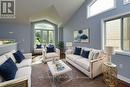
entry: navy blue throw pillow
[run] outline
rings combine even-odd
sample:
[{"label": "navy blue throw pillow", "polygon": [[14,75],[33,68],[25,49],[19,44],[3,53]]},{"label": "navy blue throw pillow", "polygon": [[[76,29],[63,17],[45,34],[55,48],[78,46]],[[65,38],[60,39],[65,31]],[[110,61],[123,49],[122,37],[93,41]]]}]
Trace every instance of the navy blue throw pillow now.
[{"label": "navy blue throw pillow", "polygon": [[17,62],[18,63],[23,62],[21,61],[25,59],[25,58],[22,52],[20,51],[18,51],[14,53],[13,54]]},{"label": "navy blue throw pillow", "polygon": [[1,66],[0,64],[0,75],[5,79],[3,80],[7,80],[6,81],[14,79],[17,71],[18,69],[16,65],[10,57],[9,59],[5,61]]},{"label": "navy blue throw pillow", "polygon": [[55,52],[55,48],[53,47],[47,47],[47,53]]},{"label": "navy blue throw pillow", "polygon": [[90,51],[87,51],[83,50],[81,56],[85,58],[88,58]]},{"label": "navy blue throw pillow", "polygon": [[36,45],[36,47],[37,49],[42,48],[42,45]]},{"label": "navy blue throw pillow", "polygon": [[74,55],[75,54],[76,55],[80,55],[81,51],[81,48],[79,48],[75,47]]}]

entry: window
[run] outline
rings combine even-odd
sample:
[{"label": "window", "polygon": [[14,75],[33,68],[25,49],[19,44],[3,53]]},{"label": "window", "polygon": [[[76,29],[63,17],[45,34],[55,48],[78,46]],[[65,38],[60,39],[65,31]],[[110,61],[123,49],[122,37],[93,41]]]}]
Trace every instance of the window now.
[{"label": "window", "polygon": [[88,17],[90,17],[96,15],[105,11],[111,9],[115,7],[115,0],[93,0],[92,3],[91,2],[88,6]]},{"label": "window", "polygon": [[123,51],[130,52],[130,16],[126,15],[128,16],[124,16],[116,19],[105,21],[105,31],[104,29],[105,33],[104,31],[105,41],[105,45],[110,46],[112,46],[116,49],[114,50],[119,50]]},{"label": "window", "polygon": [[34,24],[35,34],[35,42],[34,40],[35,45],[38,44],[48,45],[50,43],[55,44],[55,35],[54,37],[55,34],[54,33],[55,27],[52,25],[48,23],[36,23]]},{"label": "window", "polygon": [[126,4],[130,3],[130,0],[123,0],[124,4]]}]

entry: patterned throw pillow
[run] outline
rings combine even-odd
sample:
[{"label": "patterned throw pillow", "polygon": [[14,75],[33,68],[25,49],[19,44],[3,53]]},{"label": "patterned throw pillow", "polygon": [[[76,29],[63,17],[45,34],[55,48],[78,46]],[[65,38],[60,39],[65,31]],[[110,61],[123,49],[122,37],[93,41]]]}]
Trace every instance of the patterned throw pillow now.
[{"label": "patterned throw pillow", "polygon": [[89,55],[89,60],[91,60],[99,58],[100,51],[98,50],[92,50]]}]

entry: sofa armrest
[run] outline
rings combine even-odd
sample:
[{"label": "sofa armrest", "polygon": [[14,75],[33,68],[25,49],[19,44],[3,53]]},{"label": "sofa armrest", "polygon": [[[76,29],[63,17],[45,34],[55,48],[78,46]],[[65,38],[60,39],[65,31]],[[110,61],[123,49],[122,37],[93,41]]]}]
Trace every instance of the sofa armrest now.
[{"label": "sofa armrest", "polygon": [[56,53],[60,56],[60,51],[57,47],[56,49]]},{"label": "sofa armrest", "polygon": [[42,55],[46,56],[44,55],[46,55],[46,50],[44,49],[42,49]]},{"label": "sofa armrest", "polygon": [[26,77],[22,77],[20,78],[15,79],[8,81],[2,82],[0,83],[0,87],[17,87],[23,85],[27,85],[25,86],[21,86],[24,87],[28,87],[28,78]]},{"label": "sofa armrest", "polygon": [[90,60],[90,64],[91,63],[97,62],[103,60],[102,58],[97,58],[99,59]]},{"label": "sofa armrest", "polygon": [[26,59],[32,59],[32,53],[24,53],[26,54],[22,54],[24,55]]},{"label": "sofa armrest", "polygon": [[73,54],[74,51],[71,49],[67,50],[66,50],[65,54]]},{"label": "sofa armrest", "polygon": [[90,70],[91,76],[90,76],[92,79],[97,76],[101,74],[102,72],[102,65],[103,59],[101,58],[97,59],[95,59],[90,61],[89,64],[90,62]]}]

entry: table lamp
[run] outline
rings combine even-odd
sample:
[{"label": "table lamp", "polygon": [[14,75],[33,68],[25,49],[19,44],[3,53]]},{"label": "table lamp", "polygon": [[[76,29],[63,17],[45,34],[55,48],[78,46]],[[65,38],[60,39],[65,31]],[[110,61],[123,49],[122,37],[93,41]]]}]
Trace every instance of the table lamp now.
[{"label": "table lamp", "polygon": [[113,53],[114,55],[114,47],[110,46],[105,46],[105,51],[107,54],[108,62],[112,63],[111,62],[111,57]]},{"label": "table lamp", "polygon": [[66,47],[67,49],[71,49],[73,44],[71,43],[73,42],[66,42]]}]

